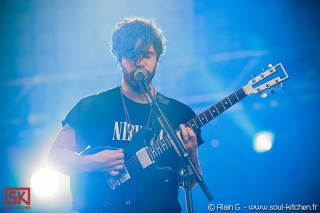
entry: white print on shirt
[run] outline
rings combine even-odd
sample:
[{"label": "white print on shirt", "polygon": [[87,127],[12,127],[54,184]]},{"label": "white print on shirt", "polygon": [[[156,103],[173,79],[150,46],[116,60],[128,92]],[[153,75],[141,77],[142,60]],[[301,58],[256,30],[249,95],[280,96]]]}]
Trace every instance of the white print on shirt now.
[{"label": "white print on shirt", "polygon": [[[114,125],[114,130],[112,140],[120,140],[131,141],[134,134],[135,133],[139,131],[139,130],[143,128],[143,126],[139,125],[135,125],[125,122],[120,122],[116,121]],[[159,133],[159,134],[156,141],[164,139],[163,138],[163,131],[162,129]]]},{"label": "white print on shirt", "polygon": [[136,125],[130,124],[126,122],[117,122],[116,120],[114,127],[113,137],[112,140],[122,140],[131,141],[132,139],[133,133],[135,133],[139,131],[144,126],[138,125]]}]

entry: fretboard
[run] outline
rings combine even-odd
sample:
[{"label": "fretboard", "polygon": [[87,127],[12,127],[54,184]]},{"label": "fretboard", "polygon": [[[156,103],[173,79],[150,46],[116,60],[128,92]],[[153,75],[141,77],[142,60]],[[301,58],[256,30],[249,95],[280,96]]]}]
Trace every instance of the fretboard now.
[{"label": "fretboard", "polygon": [[[232,106],[234,105],[248,95],[244,92],[243,88],[241,88],[213,106],[208,109],[202,113],[185,123],[185,127],[190,127],[195,132],[201,127],[208,123],[209,122],[213,119],[217,117]],[[156,142],[147,148],[148,155],[150,156],[151,160],[155,159],[172,147],[172,145],[167,137],[164,137],[164,138]],[[176,129],[175,132],[176,132],[180,129]]]}]

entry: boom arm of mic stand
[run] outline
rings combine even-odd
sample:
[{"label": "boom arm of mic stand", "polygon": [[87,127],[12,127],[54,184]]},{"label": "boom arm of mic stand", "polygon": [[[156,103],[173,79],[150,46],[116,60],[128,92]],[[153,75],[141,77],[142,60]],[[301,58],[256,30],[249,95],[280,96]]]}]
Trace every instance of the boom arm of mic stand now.
[{"label": "boom arm of mic stand", "polygon": [[[139,84],[141,88],[148,96],[151,100],[153,102],[149,103],[152,109],[152,111],[156,116],[161,126],[167,135],[167,136],[173,144],[177,153],[181,158],[184,161],[185,165],[189,166],[195,176],[195,179],[202,189],[204,193],[209,201],[213,200],[213,198],[208,188],[199,172],[198,172],[191,159],[189,155],[180,141],[177,137],[170,124],[166,117],[161,110],[157,102],[154,97],[151,93],[150,91],[150,87],[143,81],[139,81]],[[146,94],[145,96],[148,101]]]}]

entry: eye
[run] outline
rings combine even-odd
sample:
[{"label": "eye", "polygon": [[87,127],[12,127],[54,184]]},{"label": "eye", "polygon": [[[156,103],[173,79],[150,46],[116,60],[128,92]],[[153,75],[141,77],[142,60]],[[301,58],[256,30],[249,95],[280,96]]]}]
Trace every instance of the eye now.
[{"label": "eye", "polygon": [[145,54],[144,52],[142,56],[145,58],[150,58],[154,55],[153,54],[152,52],[146,52]]}]

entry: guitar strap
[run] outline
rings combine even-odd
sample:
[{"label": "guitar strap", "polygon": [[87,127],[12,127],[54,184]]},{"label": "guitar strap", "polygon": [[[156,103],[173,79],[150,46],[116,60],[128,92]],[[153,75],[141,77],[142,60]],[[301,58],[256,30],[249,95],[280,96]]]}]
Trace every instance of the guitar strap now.
[{"label": "guitar strap", "polygon": [[156,97],[156,99],[157,101],[162,103],[163,104],[168,105],[169,103],[169,99],[164,96],[161,94],[157,92]]}]

